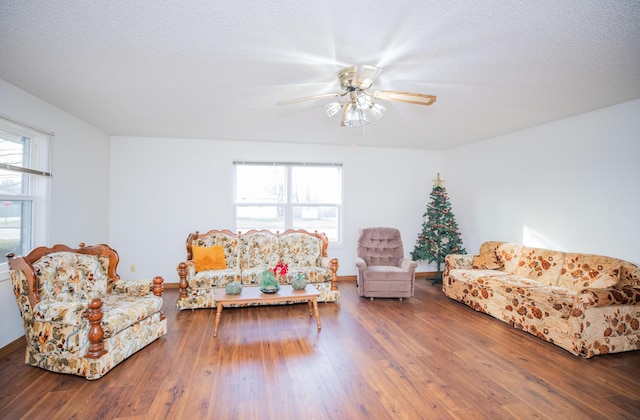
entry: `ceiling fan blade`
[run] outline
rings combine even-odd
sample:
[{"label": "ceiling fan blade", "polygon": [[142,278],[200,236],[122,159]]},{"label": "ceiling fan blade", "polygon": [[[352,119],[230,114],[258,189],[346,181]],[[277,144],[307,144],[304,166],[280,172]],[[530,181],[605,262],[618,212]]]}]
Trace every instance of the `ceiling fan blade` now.
[{"label": "ceiling fan blade", "polygon": [[375,91],[372,96],[376,99],[409,103],[428,106],[435,102],[437,97],[433,95],[424,94],[407,92],[391,91]]},{"label": "ceiling fan blade", "polygon": [[332,93],[317,95],[306,97],[300,98],[281,101],[276,103],[276,105],[285,105],[300,102],[311,100],[327,98],[332,98],[340,96],[343,96],[346,92],[344,93]]},{"label": "ceiling fan blade", "polygon": [[340,125],[342,126],[346,126],[346,120],[347,114],[352,107],[353,106],[353,102],[348,102],[344,107],[341,123]]}]

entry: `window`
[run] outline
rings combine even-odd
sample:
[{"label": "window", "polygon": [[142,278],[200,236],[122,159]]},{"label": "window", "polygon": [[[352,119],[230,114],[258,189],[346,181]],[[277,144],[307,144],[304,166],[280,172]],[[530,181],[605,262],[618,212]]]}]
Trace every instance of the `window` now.
[{"label": "window", "polygon": [[267,229],[281,232],[287,229],[304,229],[312,232],[316,230],[325,233],[331,242],[341,242],[342,186],[342,164],[234,162],[235,172],[235,195],[234,199],[236,230],[245,232],[251,229]]},{"label": "window", "polygon": [[41,131],[2,117],[0,117],[0,271],[8,271],[6,254],[12,252],[19,256],[29,252],[35,244],[41,245],[48,243],[48,204],[50,176],[49,167],[49,145],[52,134]]}]

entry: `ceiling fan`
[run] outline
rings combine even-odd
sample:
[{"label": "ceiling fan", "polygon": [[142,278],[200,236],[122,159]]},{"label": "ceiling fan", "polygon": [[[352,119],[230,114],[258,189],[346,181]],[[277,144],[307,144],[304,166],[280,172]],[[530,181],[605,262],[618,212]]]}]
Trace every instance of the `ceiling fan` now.
[{"label": "ceiling fan", "polygon": [[408,103],[427,106],[433,104],[436,100],[436,96],[426,94],[385,90],[372,92],[368,90],[377,76],[381,73],[382,69],[369,65],[348,66],[338,72],[339,83],[343,91],[281,101],[276,105],[284,105],[311,100],[329,98],[344,97],[348,95],[348,99],[335,101],[325,105],[325,110],[330,117],[342,110],[341,126],[358,127],[369,124],[365,111],[368,110],[376,119],[380,119],[386,112],[386,108],[374,101],[382,100]]}]

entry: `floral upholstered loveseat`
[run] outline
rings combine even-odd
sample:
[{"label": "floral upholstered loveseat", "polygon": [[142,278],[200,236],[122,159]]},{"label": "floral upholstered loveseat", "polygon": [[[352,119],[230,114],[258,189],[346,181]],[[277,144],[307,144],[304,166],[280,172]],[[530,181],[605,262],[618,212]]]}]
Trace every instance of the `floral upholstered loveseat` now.
[{"label": "floral upholstered loveseat", "polygon": [[481,246],[479,255],[450,255],[446,257],[446,266],[443,276],[443,290],[446,296],[464,303],[478,311],[486,313],[513,326],[559,346],[574,354],[587,358],[600,354],[614,353],[640,349],[640,268],[632,263],[609,257],[586,254],[562,252],[544,249],[527,247],[519,244],[499,242],[486,242]]},{"label": "floral upholstered loveseat", "polygon": [[100,378],[121,362],[166,333],[167,322],[161,311],[163,303],[163,280],[160,276],[150,280],[121,280],[116,272],[119,257],[115,250],[106,245],[86,246],[81,245],[79,249],[73,249],[63,245],[56,245],[51,248],[39,247],[22,258],[8,253],[10,277],[24,325],[27,346],[25,363],[55,372],[79,375],[91,380]]},{"label": "floral upholstered loveseat", "polygon": [[178,265],[177,270],[180,280],[180,292],[177,303],[177,309],[216,308],[215,289],[234,281],[240,282],[244,286],[259,286],[262,272],[276,266],[280,261],[288,265],[288,272],[282,282],[289,284],[300,273],[320,291],[319,302],[334,302],[339,300],[340,294],[337,284],[338,259],[327,257],[328,239],[324,233],[306,231],[299,229],[276,233],[266,230],[253,230],[242,234],[224,230],[212,230],[204,234],[197,232],[188,235],[186,243],[187,259]]}]

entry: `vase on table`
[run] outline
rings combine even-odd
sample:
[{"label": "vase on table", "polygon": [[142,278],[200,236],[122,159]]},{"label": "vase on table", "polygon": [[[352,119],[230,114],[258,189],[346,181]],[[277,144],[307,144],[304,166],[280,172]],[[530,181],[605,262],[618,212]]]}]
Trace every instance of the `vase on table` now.
[{"label": "vase on table", "polygon": [[292,288],[295,290],[303,290],[305,289],[308,282],[304,275],[301,273],[297,273],[292,283]]},{"label": "vase on table", "polygon": [[270,270],[266,270],[262,272],[260,283],[260,290],[264,293],[275,293],[280,290],[280,286],[278,281],[274,273]]}]

